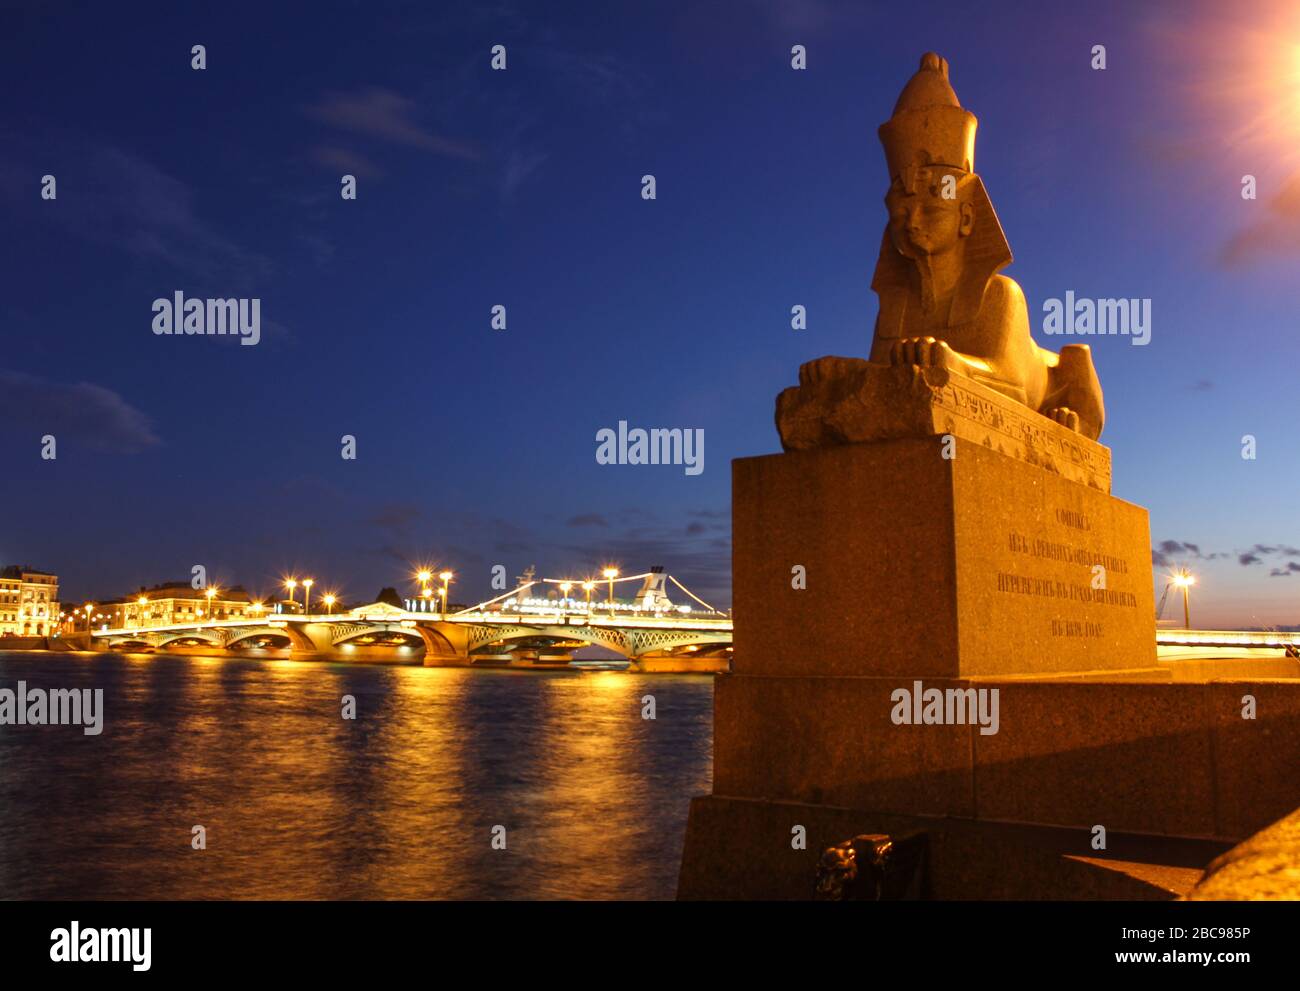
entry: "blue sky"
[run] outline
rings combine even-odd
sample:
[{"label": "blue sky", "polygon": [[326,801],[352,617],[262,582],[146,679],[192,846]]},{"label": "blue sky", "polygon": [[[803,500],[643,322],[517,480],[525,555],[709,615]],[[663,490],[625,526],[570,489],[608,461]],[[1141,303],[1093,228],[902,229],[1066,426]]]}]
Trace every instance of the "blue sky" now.
[{"label": "blue sky", "polygon": [[[1142,349],[1119,337],[1094,340],[1118,495],[1149,508],[1158,554],[1198,571],[1193,619],[1210,626],[1300,622],[1297,396],[1293,383],[1300,228],[1300,21],[1286,2],[1235,3],[1229,20],[1206,4],[985,3],[973,21],[967,4],[671,3],[226,5],[204,12],[163,5],[5,5],[0,65],[0,211],[4,213],[0,457],[5,479],[0,558],[57,569],[70,595],[104,597],[205,567],[217,579],[264,589],[291,570],[360,599],[403,579],[416,560],[455,568],[466,600],[487,596],[490,566],[579,574],[615,560],[628,572],[661,563],[707,598],[729,604],[729,460],[778,450],[772,404],[803,362],[824,354],[866,355],[877,304],[868,286],[884,219],[885,168],[876,133],[924,50],[946,56],[958,97],[980,120],[976,162],[1006,231],[1033,316],[1049,296],[1150,297],[1153,342]],[[153,336],[151,302],[179,290],[196,297],[259,296],[263,342]],[[705,471],[596,464],[595,432],[618,423],[705,430]],[[809,70],[790,70],[790,45],[807,45]],[[808,331],[788,327],[793,304],[808,306]],[[489,70],[492,45],[507,45],[508,70]],[[358,176],[357,200],[339,198],[341,174]],[[40,199],[41,175],[57,176],[58,200]],[[39,458],[44,433],[58,437],[58,460]],[[507,306],[508,329],[490,330],[490,307]],[[341,435],[357,437],[357,461],[340,459]],[[640,177],[655,174],[659,198],[641,200]],[[1242,175],[1257,176],[1258,200],[1241,199]],[[207,70],[189,68],[193,44],[206,45]],[[1094,44],[1107,46],[1107,69],[1089,67]],[[1258,458],[1242,460],[1243,435],[1257,437]]]}]

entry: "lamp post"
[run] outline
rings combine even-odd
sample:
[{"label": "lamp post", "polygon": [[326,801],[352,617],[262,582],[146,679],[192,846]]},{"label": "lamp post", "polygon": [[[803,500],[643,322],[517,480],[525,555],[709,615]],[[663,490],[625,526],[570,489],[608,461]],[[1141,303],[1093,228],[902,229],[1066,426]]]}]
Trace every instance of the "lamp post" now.
[{"label": "lamp post", "polygon": [[332,609],[336,601],[336,597],[333,593],[328,593],[323,597],[323,601],[326,607],[327,615],[332,614]]},{"label": "lamp post", "polygon": [[561,610],[561,614],[567,617],[567,601],[569,593],[573,586],[573,582],[561,582],[559,586],[562,592]]},{"label": "lamp post", "polygon": [[430,612],[430,600],[432,592],[426,587],[422,589],[420,594],[423,601],[423,605],[421,611],[426,612]]},{"label": "lamp post", "polygon": [[204,593],[207,600],[207,615],[210,622],[215,622],[216,618],[215,613],[214,600],[219,590],[215,587],[209,587]]},{"label": "lamp post", "polygon": [[609,597],[608,601],[609,605],[610,617],[613,620],[615,616],[614,605],[614,588],[613,590],[614,579],[618,576],[619,572],[617,568],[611,567],[607,567],[602,572],[603,576],[608,580]]},{"label": "lamp post", "polygon": [[1173,576],[1173,582],[1175,586],[1181,588],[1183,592],[1184,602],[1184,616],[1185,620],[1184,629],[1190,629],[1189,590],[1191,585],[1195,584],[1195,577],[1185,570],[1183,570]]},{"label": "lamp post", "polygon": [[[289,592],[289,603],[291,607],[295,604],[294,595],[294,591],[299,583],[295,579],[289,578],[284,583],[285,587]],[[288,611],[292,614],[292,608]]]},{"label": "lamp post", "polygon": [[138,619],[138,628],[143,629],[145,625],[145,615],[144,610],[149,601],[147,597],[143,595],[138,598],[137,603],[139,608]]},{"label": "lamp post", "polygon": [[87,632],[90,633],[92,628],[94,603],[87,602],[84,606],[87,624]]},{"label": "lamp post", "polygon": [[420,585],[421,598],[428,598],[428,585],[431,580],[432,576],[431,572],[426,569],[421,569],[415,576]]},{"label": "lamp post", "polygon": [[304,589],[304,615],[309,614],[309,607],[310,589],[314,583],[314,579],[307,578],[302,581]]},{"label": "lamp post", "polygon": [[590,619],[591,611],[591,598],[595,583],[590,580],[582,582],[582,587],[586,595],[586,606],[587,618]]},{"label": "lamp post", "polygon": [[443,583],[440,591],[442,599],[442,608],[441,617],[444,621],[446,617],[449,584],[454,579],[454,574],[450,571],[442,571],[439,576]]}]

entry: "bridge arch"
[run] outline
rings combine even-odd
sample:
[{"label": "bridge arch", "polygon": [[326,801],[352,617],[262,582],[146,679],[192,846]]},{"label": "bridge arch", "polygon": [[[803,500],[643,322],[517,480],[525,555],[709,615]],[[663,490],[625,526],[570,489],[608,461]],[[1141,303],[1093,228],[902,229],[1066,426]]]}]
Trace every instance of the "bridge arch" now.
[{"label": "bridge arch", "polygon": [[396,634],[412,638],[423,646],[426,657],[452,657],[460,654],[452,640],[440,629],[430,624],[419,623],[403,626],[401,622],[392,622],[359,620],[334,624],[331,635],[332,646],[340,647],[365,636]]},{"label": "bridge arch", "polygon": [[291,648],[304,649],[310,649],[309,641],[299,635],[295,637],[295,632],[286,623],[285,627],[262,626],[232,629],[225,645],[229,649],[235,649],[241,642],[257,637],[268,637],[273,636],[288,639]]},{"label": "bridge arch", "polygon": [[647,629],[628,631],[634,658],[662,651],[669,651],[682,647],[697,647],[702,654],[717,652],[732,645],[732,634],[726,631],[668,630]]},{"label": "bridge arch", "polygon": [[589,645],[604,646],[629,659],[634,656],[632,643],[623,631],[601,627],[578,625],[519,624],[508,625],[487,625],[470,627],[468,649],[469,653],[494,643],[536,639],[545,639],[557,642],[568,641],[581,641]]},{"label": "bridge arch", "polygon": [[153,642],[155,647],[159,649],[181,640],[196,639],[213,646],[224,647],[226,643],[225,631],[192,629],[194,630],[186,630],[168,631],[163,633],[155,634],[147,638]]},{"label": "bridge arch", "polygon": [[[399,624],[385,623],[350,623],[333,626],[331,640],[333,646],[337,647],[354,642],[365,637],[400,635],[427,646],[430,638],[422,634],[420,630],[412,627],[403,627]],[[438,641],[445,643],[445,638],[438,637]]]}]

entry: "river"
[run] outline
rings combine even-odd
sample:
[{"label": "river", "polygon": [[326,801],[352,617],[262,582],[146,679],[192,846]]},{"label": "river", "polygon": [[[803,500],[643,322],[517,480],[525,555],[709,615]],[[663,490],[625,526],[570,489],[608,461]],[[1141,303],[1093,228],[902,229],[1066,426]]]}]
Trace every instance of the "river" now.
[{"label": "river", "polygon": [[[711,789],[712,678],[703,676],[383,666],[148,655],[0,653],[0,689],[103,689],[103,733],[87,736],[79,726],[0,725],[0,897],[10,899],[658,899],[673,898],[689,799]],[[193,850],[194,826],[204,826],[207,849]],[[341,718],[346,695],[356,699],[356,719]],[[646,695],[653,697],[656,719],[643,719]]]}]

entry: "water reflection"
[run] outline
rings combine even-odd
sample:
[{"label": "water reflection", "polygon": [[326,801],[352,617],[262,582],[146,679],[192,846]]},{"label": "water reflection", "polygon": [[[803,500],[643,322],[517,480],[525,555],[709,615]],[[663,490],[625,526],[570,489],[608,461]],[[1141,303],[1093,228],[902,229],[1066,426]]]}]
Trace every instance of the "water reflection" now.
[{"label": "water reflection", "polygon": [[[13,689],[21,678],[34,688],[104,688],[103,735],[88,738],[76,727],[0,727],[0,898],[672,898],[689,797],[710,791],[712,680],[702,677],[338,665],[259,660],[100,655],[0,654],[0,687]],[[191,829],[206,826],[207,850],[191,850]],[[492,828],[505,826],[507,850],[491,849]],[[642,720],[642,698],[654,695],[658,719]],[[356,721],[341,719],[343,696],[356,698]]]}]

